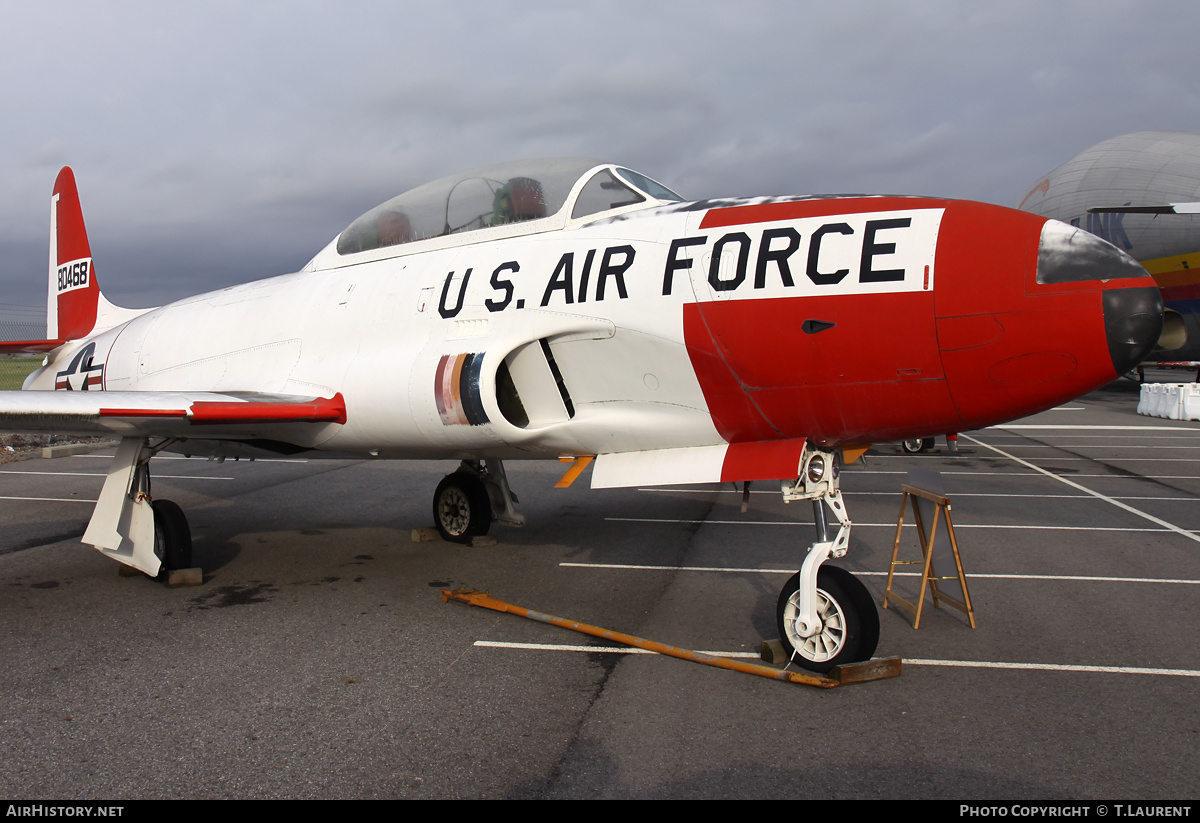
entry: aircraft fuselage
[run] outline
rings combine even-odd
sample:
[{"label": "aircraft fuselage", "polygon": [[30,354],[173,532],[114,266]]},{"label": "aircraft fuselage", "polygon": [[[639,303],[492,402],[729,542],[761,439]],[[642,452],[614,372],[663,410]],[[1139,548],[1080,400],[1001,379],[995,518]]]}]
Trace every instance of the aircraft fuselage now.
[{"label": "aircraft fuselage", "polygon": [[[1129,278],[1115,249],[1117,281],[1037,282],[1043,218],[983,204],[922,198],[852,197],[825,199],[766,199],[665,205],[574,228],[423,251],[418,243],[398,254],[267,279],[178,301],[66,346],[26,387],[49,389],[79,350],[91,344],[92,390],[155,392],[196,390],[345,398],[347,422],[277,430],[266,424],[242,430],[234,437],[276,440],[325,451],[390,457],[463,456],[548,457],[802,438],[832,446],[978,428],[1040,410],[1113,379],[1119,369],[1110,355],[1113,317],[1106,330],[1105,295],[1141,293],[1150,280]],[[1143,295],[1117,312],[1149,312]]]}]

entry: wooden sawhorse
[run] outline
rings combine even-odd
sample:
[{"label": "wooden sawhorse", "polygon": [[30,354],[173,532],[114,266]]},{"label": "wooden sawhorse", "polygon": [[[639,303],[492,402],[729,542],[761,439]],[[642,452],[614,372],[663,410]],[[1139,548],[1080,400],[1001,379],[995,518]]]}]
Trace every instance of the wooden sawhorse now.
[{"label": "wooden sawhorse", "polygon": [[[948,498],[904,483],[901,488],[903,493],[883,603],[885,611],[891,598],[915,614],[913,628],[918,629],[926,590],[930,588],[935,608],[943,601],[967,614],[972,629],[976,628],[973,611],[950,514],[950,502]],[[897,565],[923,565],[918,598],[915,605],[892,592],[893,576]],[[910,500],[924,560],[902,561],[897,559],[906,506]],[[940,568],[935,569],[934,542],[937,535],[938,521],[944,513],[952,556],[938,558]],[[963,596],[961,601],[940,590],[938,580],[958,580]],[[933,518],[928,530],[917,498],[934,503]],[[948,565],[952,558],[953,569]],[[931,570],[938,572],[931,577]]]}]

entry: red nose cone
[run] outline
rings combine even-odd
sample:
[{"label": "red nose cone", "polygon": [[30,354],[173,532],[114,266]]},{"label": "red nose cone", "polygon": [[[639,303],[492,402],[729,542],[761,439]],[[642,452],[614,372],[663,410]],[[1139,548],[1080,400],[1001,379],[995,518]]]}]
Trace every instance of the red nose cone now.
[{"label": "red nose cone", "polygon": [[[1020,213],[963,203],[966,207],[945,222],[960,230],[939,245],[938,336],[950,389],[965,428],[977,428],[1028,415],[1071,399],[1107,383],[1136,364],[1155,345],[1162,328],[1162,298],[1142,266],[1106,241],[1072,226],[1039,218],[1028,220]],[[978,242],[967,245],[965,228],[970,225],[992,227],[990,233],[976,232]]]}]

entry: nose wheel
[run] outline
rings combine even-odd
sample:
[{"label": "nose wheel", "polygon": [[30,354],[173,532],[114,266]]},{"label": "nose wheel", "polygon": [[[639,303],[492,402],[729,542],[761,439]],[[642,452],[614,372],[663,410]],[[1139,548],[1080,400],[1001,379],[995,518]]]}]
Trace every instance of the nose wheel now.
[{"label": "nose wheel", "polygon": [[816,599],[817,624],[805,637],[796,622],[800,612],[799,571],[789,579],[781,591],[777,606],[777,620],[780,636],[794,663],[810,671],[824,674],[837,665],[870,659],[876,648],[879,636],[879,618],[873,599],[864,585],[848,571],[836,566],[823,565],[818,569]]}]

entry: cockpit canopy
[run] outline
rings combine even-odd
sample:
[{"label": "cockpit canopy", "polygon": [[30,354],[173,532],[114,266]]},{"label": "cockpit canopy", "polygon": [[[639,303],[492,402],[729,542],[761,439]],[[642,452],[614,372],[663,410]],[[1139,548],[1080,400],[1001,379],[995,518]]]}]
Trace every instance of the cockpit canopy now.
[{"label": "cockpit canopy", "polygon": [[625,168],[595,160],[571,158],[518,161],[479,169],[434,181],[397,196],[358,218],[336,239],[337,254],[347,255],[434,238],[540,220],[548,221],[540,231],[558,227],[567,221],[639,204],[679,201],[683,198],[645,176]]}]

